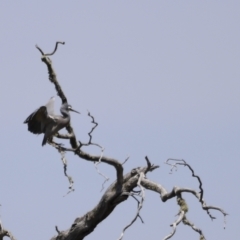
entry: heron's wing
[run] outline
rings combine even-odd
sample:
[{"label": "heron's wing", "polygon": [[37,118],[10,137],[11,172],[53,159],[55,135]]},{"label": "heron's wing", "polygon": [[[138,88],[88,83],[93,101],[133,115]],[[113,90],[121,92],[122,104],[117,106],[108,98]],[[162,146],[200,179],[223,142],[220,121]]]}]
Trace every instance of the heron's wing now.
[{"label": "heron's wing", "polygon": [[55,98],[53,97],[52,96],[46,105],[48,115],[53,116],[54,116],[54,106]]},{"label": "heron's wing", "polygon": [[42,121],[44,122],[45,118],[46,120],[47,110],[45,106],[42,106],[31,114],[29,116],[24,122],[24,123],[28,124],[28,130],[33,133],[36,134],[44,133],[43,132],[42,125]]},{"label": "heron's wing", "polygon": [[30,113],[29,117],[23,122],[28,124],[28,130],[33,133],[36,134],[40,134],[45,132],[46,125],[52,122],[53,123],[56,121],[48,115],[47,107],[46,106],[42,106],[31,114]]}]

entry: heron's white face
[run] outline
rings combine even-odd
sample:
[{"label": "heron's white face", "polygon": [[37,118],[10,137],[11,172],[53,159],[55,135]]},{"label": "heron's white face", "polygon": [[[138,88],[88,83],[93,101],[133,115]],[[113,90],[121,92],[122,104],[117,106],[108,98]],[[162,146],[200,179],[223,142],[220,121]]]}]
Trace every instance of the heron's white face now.
[{"label": "heron's white face", "polygon": [[70,105],[68,105],[68,110],[72,110],[72,106]]},{"label": "heron's white face", "polygon": [[67,109],[69,110],[67,111],[72,111],[77,113],[79,114],[81,113],[75,110],[71,108],[73,107],[70,105],[68,105]]}]

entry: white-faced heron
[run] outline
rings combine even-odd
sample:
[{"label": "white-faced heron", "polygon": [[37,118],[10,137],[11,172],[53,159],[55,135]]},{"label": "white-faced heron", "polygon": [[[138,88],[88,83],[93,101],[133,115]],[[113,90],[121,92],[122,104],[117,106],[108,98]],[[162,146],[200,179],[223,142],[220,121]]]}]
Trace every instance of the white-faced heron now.
[{"label": "white-faced heron", "polygon": [[28,124],[28,130],[34,134],[39,134],[44,133],[44,137],[42,142],[42,146],[46,144],[47,140],[50,138],[60,130],[68,125],[70,121],[70,115],[69,111],[73,111],[77,113],[80,113],[72,109],[71,105],[70,105],[66,102],[61,105],[60,111],[62,115],[55,115],[54,112],[54,103],[55,99],[53,96],[46,105],[39,108],[31,114],[30,115],[24,122],[24,123]]}]

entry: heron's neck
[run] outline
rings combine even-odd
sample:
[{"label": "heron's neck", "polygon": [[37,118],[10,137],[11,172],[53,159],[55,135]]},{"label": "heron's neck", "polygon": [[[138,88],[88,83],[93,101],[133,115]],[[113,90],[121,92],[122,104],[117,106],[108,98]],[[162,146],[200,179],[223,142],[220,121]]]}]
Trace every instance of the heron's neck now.
[{"label": "heron's neck", "polygon": [[65,110],[61,110],[61,112],[64,118],[70,118],[70,114],[66,111]]}]

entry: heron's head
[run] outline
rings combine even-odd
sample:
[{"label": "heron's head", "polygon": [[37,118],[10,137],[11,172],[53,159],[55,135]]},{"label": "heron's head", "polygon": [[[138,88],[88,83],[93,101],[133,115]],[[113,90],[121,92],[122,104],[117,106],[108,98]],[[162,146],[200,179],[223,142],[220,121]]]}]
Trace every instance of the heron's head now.
[{"label": "heron's head", "polygon": [[67,104],[67,109],[68,111],[72,111],[77,113],[79,114],[81,113],[73,109],[71,105]]}]

